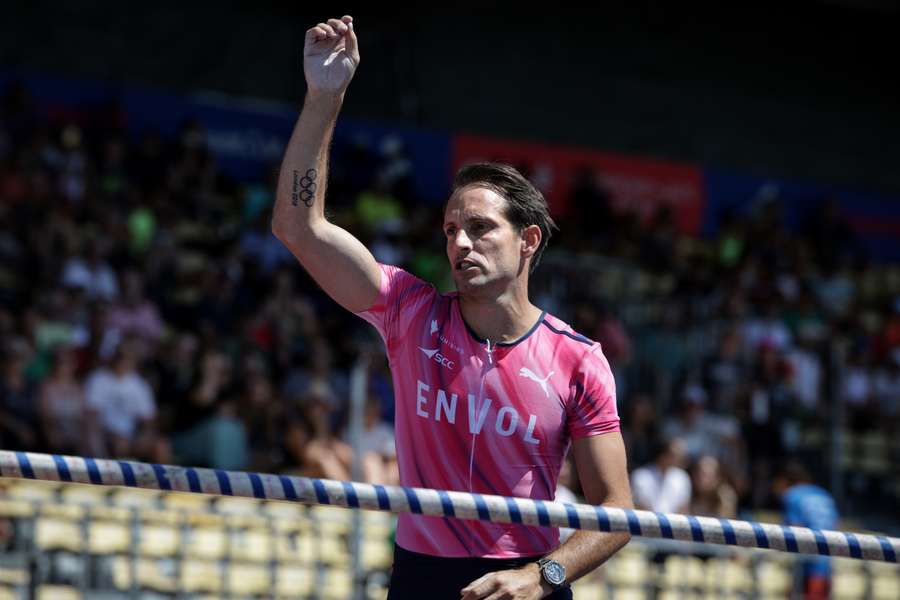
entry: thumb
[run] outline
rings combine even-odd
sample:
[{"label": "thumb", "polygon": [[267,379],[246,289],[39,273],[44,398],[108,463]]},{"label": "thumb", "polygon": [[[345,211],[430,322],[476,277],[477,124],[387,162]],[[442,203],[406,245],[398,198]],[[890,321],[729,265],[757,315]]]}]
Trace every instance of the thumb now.
[{"label": "thumb", "polygon": [[358,64],[360,59],[358,47],[358,40],[354,30],[353,22],[352,21],[348,23],[349,32],[345,36],[345,47],[346,51],[352,58],[355,64]]}]

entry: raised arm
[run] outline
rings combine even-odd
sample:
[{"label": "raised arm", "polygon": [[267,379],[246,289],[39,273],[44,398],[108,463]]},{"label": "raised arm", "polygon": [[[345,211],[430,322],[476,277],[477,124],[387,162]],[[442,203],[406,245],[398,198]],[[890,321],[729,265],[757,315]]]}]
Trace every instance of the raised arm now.
[{"label": "raised arm", "polygon": [[328,153],[335,124],[347,88],[359,63],[357,39],[350,15],[320,23],[306,32],[304,47],[304,71],[307,84],[307,92],[303,107],[282,161],[272,223],[273,233],[294,255],[317,283],[337,302],[353,313],[369,309],[378,295],[381,273],[374,257],[362,243],[347,231],[331,223],[325,218],[324,207],[328,169]]}]

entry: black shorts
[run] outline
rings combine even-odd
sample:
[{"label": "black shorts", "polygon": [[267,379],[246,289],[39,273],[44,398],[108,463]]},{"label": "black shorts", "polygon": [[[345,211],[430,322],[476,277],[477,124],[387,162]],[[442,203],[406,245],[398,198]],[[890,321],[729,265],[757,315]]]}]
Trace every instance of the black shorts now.
[{"label": "black shorts", "polygon": [[[439,557],[412,552],[395,545],[393,566],[388,600],[459,600],[463,588],[476,579],[488,573],[501,570],[518,568],[532,562],[536,562],[540,557],[524,557],[508,559],[486,558],[451,558]],[[556,591],[546,598],[549,600],[572,600],[572,593],[570,587]]]}]

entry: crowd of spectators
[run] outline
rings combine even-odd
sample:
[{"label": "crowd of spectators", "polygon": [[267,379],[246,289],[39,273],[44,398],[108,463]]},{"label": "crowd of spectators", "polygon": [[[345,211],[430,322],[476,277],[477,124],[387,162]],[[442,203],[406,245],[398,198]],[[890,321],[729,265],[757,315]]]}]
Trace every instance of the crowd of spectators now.
[{"label": "crowd of spectators", "polygon": [[[353,451],[347,435],[350,369],[361,348],[373,348],[362,446],[365,479],[388,484],[397,480],[392,438],[393,396],[389,371],[372,329],[323,295],[269,230],[276,167],[253,182],[235,182],[219,171],[201,123],[189,120],[172,140],[148,130],[135,140],[126,134],[127,116],[116,111],[57,116],[39,114],[24,87],[14,85],[2,94],[0,125],[0,447],[350,479]],[[572,323],[576,330],[601,342],[616,374],[619,406],[639,506],[723,516],[778,506],[771,488],[776,466],[788,456],[825,457],[834,423],[854,440],[891,439],[900,417],[900,268],[869,261],[834,203],[825,200],[800,231],[787,230],[777,193],[762,194],[746,214],[726,215],[715,239],[681,235],[667,209],[647,221],[611,208],[600,173],[583,172],[533,284],[538,304]],[[329,185],[329,213],[363,239],[379,260],[401,265],[445,290],[452,286],[443,252],[439,206],[420,202],[411,183],[411,164],[399,140],[388,137],[377,145],[351,144],[336,148]],[[894,446],[883,446],[887,471],[869,476],[846,468],[849,489],[863,495],[876,490],[897,501]],[[669,489],[664,508],[651,504],[661,488]],[[817,475],[824,475],[828,460],[817,460]],[[846,453],[864,452],[849,443]]]}]

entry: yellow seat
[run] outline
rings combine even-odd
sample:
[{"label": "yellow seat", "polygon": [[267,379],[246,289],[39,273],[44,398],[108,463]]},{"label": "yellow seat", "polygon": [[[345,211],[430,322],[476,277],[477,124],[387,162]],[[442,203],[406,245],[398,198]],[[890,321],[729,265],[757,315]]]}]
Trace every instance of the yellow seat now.
[{"label": "yellow seat", "polygon": [[74,587],[61,585],[40,585],[36,592],[36,600],[81,600],[82,597],[79,591]]},{"label": "yellow seat", "polygon": [[309,512],[310,518],[314,523],[314,528],[317,528],[324,535],[343,535],[349,532],[351,525],[351,511],[333,506],[320,506],[313,506]]},{"label": "yellow seat", "polygon": [[299,564],[312,564],[318,561],[319,554],[318,551],[317,541],[310,533],[293,533],[289,534],[280,534],[275,537],[275,550],[277,559],[281,562]]},{"label": "yellow seat", "polygon": [[203,593],[203,592],[215,594],[221,593],[222,589],[222,567],[217,563],[208,561],[192,560],[186,560],[182,563],[181,584],[182,588],[188,593]]},{"label": "yellow seat", "polygon": [[272,583],[269,568],[259,565],[238,564],[230,565],[228,576],[229,594],[241,596],[248,596],[252,595],[268,597],[272,597]]},{"label": "yellow seat", "polygon": [[715,558],[707,561],[705,576],[705,587],[707,593],[727,595],[738,593],[749,594],[753,589],[753,576],[750,566],[735,559]]},{"label": "yellow seat", "polygon": [[159,507],[160,498],[163,492],[135,488],[119,487],[112,490],[110,497],[110,501],[115,505],[130,508],[150,509]]},{"label": "yellow seat", "polygon": [[325,573],[322,597],[328,600],[348,600],[353,595],[353,579],[351,571],[345,568],[331,568]]},{"label": "yellow seat", "polygon": [[80,520],[85,518],[87,513],[84,506],[80,505],[69,505],[58,503],[51,503],[49,504],[42,504],[40,508],[40,514],[46,517],[72,521]]},{"label": "yellow seat", "polygon": [[118,523],[104,522],[98,521],[90,523],[88,531],[88,548],[90,553],[102,555],[110,554],[125,553],[129,551],[131,547],[131,532],[129,526]]},{"label": "yellow seat", "polygon": [[19,499],[6,499],[0,498],[0,517],[17,518],[24,518],[32,516],[35,511],[34,504],[30,501]]},{"label": "yellow seat", "polygon": [[68,504],[93,505],[106,504],[110,489],[102,486],[72,483],[68,483],[61,486],[59,493],[62,500]]},{"label": "yellow seat", "polygon": [[161,499],[162,505],[165,509],[184,512],[211,512],[212,500],[209,496],[198,494],[182,492],[168,492],[163,494]]},{"label": "yellow seat", "polygon": [[216,500],[215,510],[220,513],[228,515],[257,515],[262,514],[263,508],[263,501],[240,497],[221,497]]},{"label": "yellow seat", "polygon": [[83,538],[81,526],[78,522],[54,518],[41,517],[36,520],[36,526],[35,543],[38,549],[43,551],[66,550],[73,552],[80,552],[83,547]]},{"label": "yellow seat", "polygon": [[30,580],[29,571],[24,568],[0,567],[0,583],[7,585],[26,585]]},{"label": "yellow seat", "polygon": [[585,577],[574,582],[572,586],[573,596],[579,600],[606,600],[606,587],[604,583],[596,579]]},{"label": "yellow seat", "polygon": [[361,549],[362,563],[366,570],[376,570],[389,568],[393,560],[393,548],[388,540],[375,540],[363,538]]},{"label": "yellow seat", "polygon": [[759,565],[757,573],[757,578],[760,595],[782,596],[791,590],[793,583],[793,575],[790,569],[783,563],[772,560],[767,560]]},{"label": "yellow seat", "polygon": [[699,588],[703,586],[705,582],[704,569],[703,561],[694,556],[671,555],[666,558],[663,569],[662,578],[662,582],[665,587],[674,589]]},{"label": "yellow seat", "polygon": [[132,519],[132,515],[131,510],[123,507],[106,505],[99,505],[90,507],[90,517],[93,519],[123,523],[130,523]]},{"label": "yellow seat", "polygon": [[52,502],[56,500],[56,494],[61,484],[52,482],[23,480],[9,480],[13,483],[8,487],[7,494],[10,499],[19,499],[34,502]]},{"label": "yellow seat", "polygon": [[231,553],[234,560],[249,562],[267,562],[273,559],[275,553],[273,537],[265,529],[239,529],[230,535]]},{"label": "yellow seat", "polygon": [[643,588],[627,587],[615,589],[611,596],[610,595],[611,600],[646,600],[648,597],[647,591]]},{"label": "yellow seat", "polygon": [[124,556],[116,556],[109,562],[112,579],[113,588],[121,591],[130,590],[132,586],[131,562],[129,558]]},{"label": "yellow seat", "polygon": [[389,538],[396,526],[395,519],[392,514],[386,512],[374,511],[361,511],[363,527],[363,534],[367,537],[380,537]]},{"label": "yellow seat", "polygon": [[139,554],[149,557],[168,557],[173,556],[177,553],[180,544],[179,533],[175,527],[164,525],[150,525],[146,524],[141,526],[139,537],[138,550]]},{"label": "yellow seat", "polygon": [[648,568],[647,559],[643,554],[635,553],[626,553],[628,554],[615,555],[606,566],[604,571],[607,579],[612,583],[619,587],[638,587],[646,584],[651,575],[651,571]]},{"label": "yellow seat", "polygon": [[14,590],[5,586],[0,586],[0,600],[19,600],[19,594]]},{"label": "yellow seat", "polygon": [[276,597],[281,598],[290,598],[307,597],[313,593],[315,575],[313,571],[307,567],[294,565],[279,565],[276,576]]},{"label": "yellow seat", "polygon": [[900,574],[896,565],[890,565],[886,563],[879,564],[886,567],[893,567],[893,572],[886,569],[881,572],[876,571],[873,573],[872,592],[872,596],[873,600],[896,600],[898,596],[898,590],[900,590]]},{"label": "yellow seat", "polygon": [[225,530],[221,528],[207,527],[193,527],[189,531],[184,549],[185,556],[196,558],[215,560],[221,559],[225,556],[227,548],[227,540]]},{"label": "yellow seat", "polygon": [[169,594],[174,593],[177,589],[177,583],[175,575],[172,569],[170,568],[171,562],[167,563],[152,559],[139,559],[136,566],[136,574],[138,586],[144,588]]},{"label": "yellow seat", "polygon": [[139,509],[138,514],[141,521],[148,524],[152,524],[168,526],[177,526],[184,522],[184,514],[176,511],[151,509]]},{"label": "yellow seat", "polygon": [[319,558],[323,563],[336,566],[348,564],[350,558],[349,551],[343,538],[333,534],[324,536],[317,541],[319,553]]},{"label": "yellow seat", "polygon": [[[845,571],[834,573],[832,580],[833,592],[834,596],[843,600],[856,600],[864,598],[866,594],[866,575],[861,571]],[[900,590],[895,590],[899,595]]]},{"label": "yellow seat", "polygon": [[297,503],[278,501],[270,501],[262,503],[261,514],[272,518],[273,523],[276,528],[288,531],[295,531],[308,529],[310,526],[310,519],[307,513],[305,506]]}]

